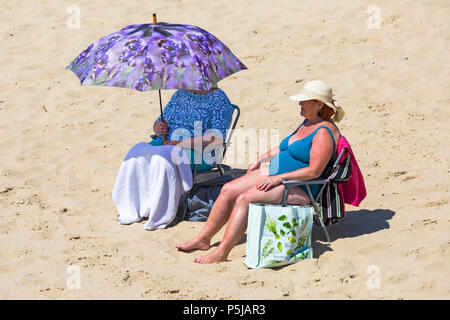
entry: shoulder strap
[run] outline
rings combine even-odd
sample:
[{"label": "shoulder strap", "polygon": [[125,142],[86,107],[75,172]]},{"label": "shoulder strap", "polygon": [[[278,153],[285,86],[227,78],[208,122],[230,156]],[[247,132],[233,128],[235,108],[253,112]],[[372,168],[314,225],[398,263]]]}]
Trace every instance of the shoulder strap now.
[{"label": "shoulder strap", "polygon": [[318,127],[315,131],[316,133],[319,129],[323,128],[327,129],[330,135],[333,142],[333,155],[334,155],[336,147],[336,143],[335,142],[334,137],[330,129],[326,126],[322,126]]}]

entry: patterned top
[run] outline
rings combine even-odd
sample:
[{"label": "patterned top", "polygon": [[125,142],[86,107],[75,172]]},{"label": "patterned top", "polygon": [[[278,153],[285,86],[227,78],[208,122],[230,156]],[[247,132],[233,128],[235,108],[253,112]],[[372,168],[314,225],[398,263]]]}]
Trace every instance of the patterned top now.
[{"label": "patterned top", "polygon": [[[227,96],[224,91],[220,89],[204,94],[198,94],[182,89],[176,91],[164,109],[163,114],[164,120],[168,123],[169,129],[165,139],[171,140],[173,132],[177,129],[184,129],[176,132],[187,133],[186,128],[190,135],[190,138],[198,136],[204,135],[207,130],[212,129],[217,129],[216,135],[222,134],[221,139],[226,140],[226,130],[230,127],[234,110]],[[186,135],[184,137],[177,134],[173,137],[173,140],[182,140],[188,138]],[[162,136],[158,136],[155,140],[162,140]],[[161,116],[156,120],[161,122]]]}]

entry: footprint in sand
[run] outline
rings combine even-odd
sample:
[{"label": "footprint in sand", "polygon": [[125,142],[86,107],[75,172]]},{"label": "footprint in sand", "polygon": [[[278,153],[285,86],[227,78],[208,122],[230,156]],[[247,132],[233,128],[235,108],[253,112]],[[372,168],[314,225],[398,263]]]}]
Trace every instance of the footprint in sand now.
[{"label": "footprint in sand", "polygon": [[444,199],[436,201],[431,201],[425,204],[426,207],[440,207],[448,203],[448,201]]},{"label": "footprint in sand", "polygon": [[0,195],[5,195],[9,192],[13,190],[13,187],[8,187],[4,188],[1,192],[0,190]]}]

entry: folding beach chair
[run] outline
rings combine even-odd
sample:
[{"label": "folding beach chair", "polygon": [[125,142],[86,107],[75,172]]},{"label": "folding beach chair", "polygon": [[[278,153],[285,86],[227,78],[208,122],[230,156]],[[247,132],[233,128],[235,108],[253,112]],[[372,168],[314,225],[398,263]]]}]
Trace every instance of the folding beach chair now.
[{"label": "folding beach chair", "polygon": [[212,169],[202,171],[198,171],[199,164],[194,165],[193,175],[194,185],[197,179],[198,181],[201,176],[215,176],[214,173],[219,173],[222,177],[226,171],[231,169],[229,166],[222,164],[222,161],[225,156],[227,148],[231,143],[231,140],[236,126],[240,116],[240,108],[236,105],[232,104],[233,110],[234,108],[233,114],[235,114],[234,121],[229,131],[228,136],[222,146],[216,147],[214,151],[215,153],[215,162]]},{"label": "folding beach chair", "polygon": [[[231,104],[233,109],[233,114],[236,114],[234,121],[229,131],[228,136],[222,146],[217,147],[214,149],[215,157],[215,163],[213,164],[213,168],[207,170],[199,171],[198,170],[199,163],[194,165],[193,174],[193,179],[195,183],[197,177],[201,175],[211,175],[218,172],[221,176],[224,175],[225,170],[229,170],[232,169],[228,166],[221,163],[224,157],[226,152],[226,148],[231,144],[231,139],[240,116],[240,110],[237,105]],[[156,139],[157,137],[154,133],[150,138]],[[218,155],[215,153],[219,153]]]},{"label": "folding beach chair", "polygon": [[[185,194],[184,194],[180,200],[180,203],[183,207],[181,215],[180,220],[184,220],[188,207],[187,200],[192,197],[192,196],[199,186],[205,185],[210,181],[220,176],[224,176],[226,171],[233,171],[230,166],[222,164],[222,161],[225,156],[227,148],[231,143],[232,137],[240,116],[240,108],[236,105],[232,104],[233,110],[234,120],[226,138],[225,142],[223,142],[222,146],[219,146],[214,149],[215,157],[215,162],[212,168],[207,170],[201,171],[197,171],[199,164],[194,164],[193,175],[193,187]],[[236,175],[234,172],[231,176]],[[222,180],[226,182],[226,179]]]},{"label": "folding beach chair", "polygon": [[[308,192],[308,196],[310,199],[315,212],[315,216],[319,221],[322,228],[326,236],[328,242],[332,242],[325,225],[329,225],[344,216],[344,203],[339,194],[338,185],[349,180],[351,176],[350,156],[346,152],[346,148],[342,150],[336,159],[333,165],[329,167],[326,175],[327,179],[317,179],[305,181],[284,181],[285,190],[281,204],[282,206],[286,206],[286,201],[289,188],[304,185]],[[316,198],[314,198],[309,186],[315,184],[323,185],[322,186]],[[346,154],[346,158],[340,161],[344,154]]]}]

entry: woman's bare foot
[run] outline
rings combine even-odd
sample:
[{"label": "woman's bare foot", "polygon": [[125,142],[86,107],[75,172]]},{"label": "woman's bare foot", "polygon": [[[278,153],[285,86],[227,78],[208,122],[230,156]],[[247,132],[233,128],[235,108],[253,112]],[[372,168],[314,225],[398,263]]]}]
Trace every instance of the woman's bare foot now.
[{"label": "woman's bare foot", "polygon": [[202,250],[208,250],[210,247],[210,241],[207,240],[194,238],[194,239],[188,241],[182,244],[176,244],[175,246],[178,250],[183,251]]},{"label": "woman's bare foot", "polygon": [[227,261],[227,256],[224,255],[216,249],[212,252],[208,254],[195,259],[194,262],[201,264],[209,264],[217,262],[222,262]]}]

